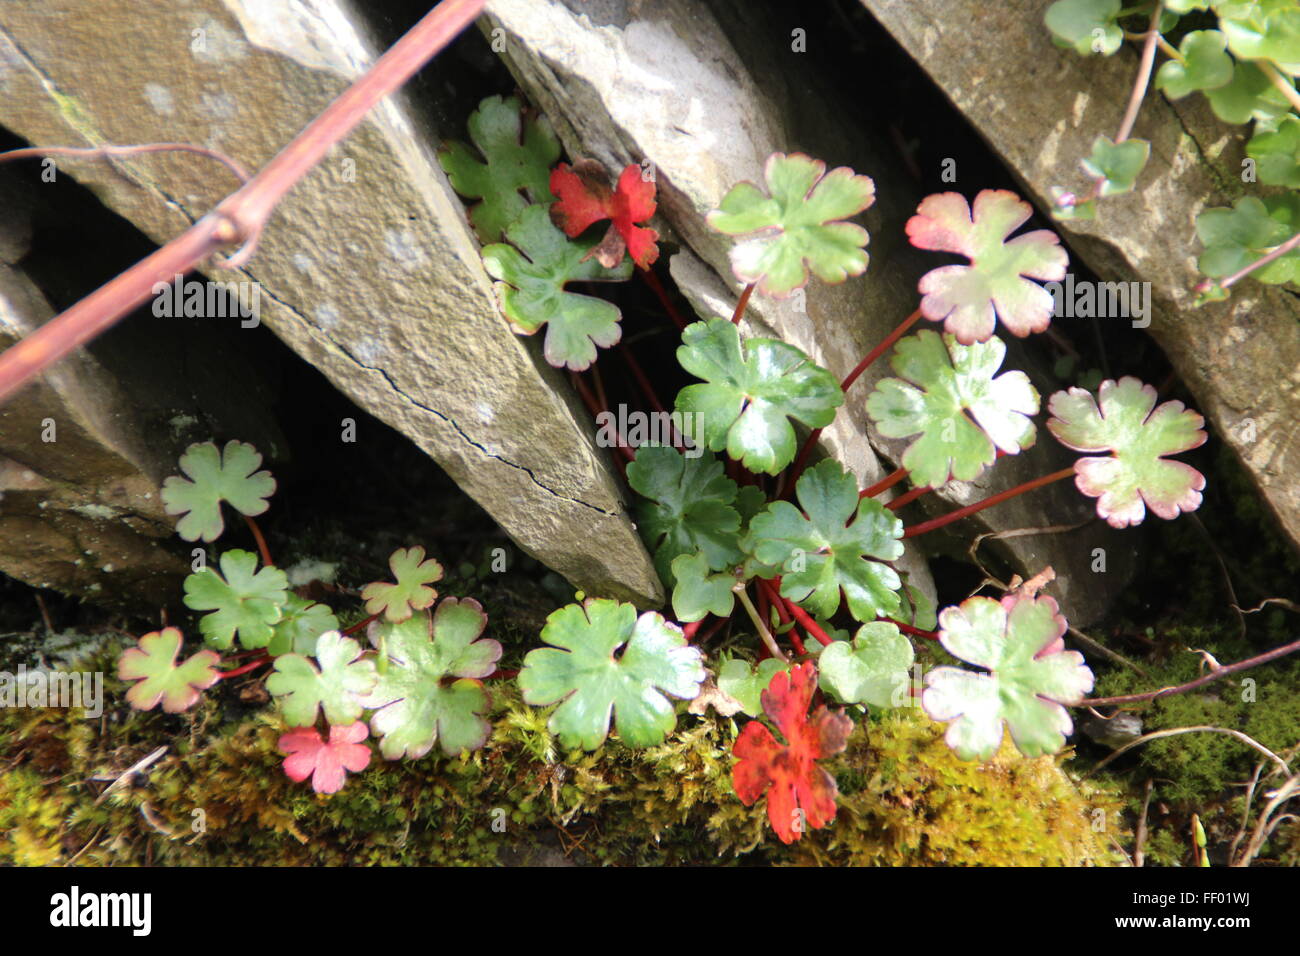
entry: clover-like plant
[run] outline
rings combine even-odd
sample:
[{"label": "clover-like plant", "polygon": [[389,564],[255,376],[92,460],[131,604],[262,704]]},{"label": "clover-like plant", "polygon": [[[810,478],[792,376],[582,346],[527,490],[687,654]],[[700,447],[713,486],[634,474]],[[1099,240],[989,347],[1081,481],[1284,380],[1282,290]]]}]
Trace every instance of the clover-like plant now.
[{"label": "clover-like plant", "polygon": [[433,559],[426,559],[422,546],[408,549],[399,549],[390,556],[390,567],[395,583],[375,582],[367,585],[362,592],[367,612],[373,615],[382,614],[390,623],[408,619],[413,612],[429,608],[437,598],[437,590],[429,585],[442,579],[444,573],[441,564]]},{"label": "clover-like plant", "polygon": [[1007,241],[1007,237],[1029,219],[1033,208],[1007,190],[984,190],[977,195],[972,208],[961,194],[951,192],[926,197],[905,227],[911,243],[921,249],[962,254],[970,259],[970,265],[948,265],[930,271],[920,280],[921,312],[927,319],[944,322],[945,330],[966,346],[992,337],[997,319],[1011,334],[1022,337],[1048,328],[1055,304],[1049,291],[1030,279],[1063,280],[1068,257],[1051,230],[1036,230]]},{"label": "clover-like plant", "polygon": [[454,189],[461,195],[481,200],[469,209],[468,217],[481,241],[487,243],[500,242],[503,233],[531,203],[546,203],[553,199],[549,186],[550,169],[559,157],[560,147],[548,120],[541,115],[522,117],[520,101],[514,97],[490,96],[471,114],[468,123],[470,138],[483,159],[479,159],[471,147],[456,141],[448,142],[439,152],[439,160]]},{"label": "clover-like plant", "polygon": [[822,706],[809,718],[808,711],[816,685],[816,667],[809,662],[775,674],[768,688],[761,693],[763,709],[787,741],[783,746],[759,720],[748,722],[732,748],[737,761],[733,769],[733,785],[742,804],[751,805],[767,792],[769,821],[780,839],[788,844],[800,839],[806,826],[822,829],[835,818],[837,788],[834,778],[816,762],[843,751],[852,727],[851,718]]},{"label": "clover-like plant", "polygon": [[1054,599],[1011,594],[1000,601],[976,596],[940,614],[940,642],[952,655],[989,671],[986,675],[951,667],[934,668],[927,675],[922,705],[934,720],[949,722],[945,740],[963,758],[990,759],[1001,744],[1005,722],[1018,749],[1028,757],[1058,752],[1073,726],[1064,704],[1077,704],[1093,686],[1093,675],[1078,652],[1065,650],[1062,638],[1067,626]]},{"label": "clover-like plant", "polygon": [[275,672],[268,677],[266,686],[271,696],[279,698],[285,719],[291,726],[306,727],[316,724],[318,709],[331,725],[350,724],[362,716],[362,700],[375,689],[378,678],[374,663],[361,657],[361,646],[355,641],[332,630],[317,637],[315,652],[316,663],[299,654],[284,654],[274,661]]},{"label": "clover-like plant", "polygon": [[615,187],[611,188],[604,168],[593,160],[579,160],[572,168],[561,162],[551,174],[550,187],[558,199],[550,208],[551,221],[570,238],[575,238],[596,222],[608,219],[610,224],[603,238],[587,254],[609,270],[621,266],[626,252],[638,268],[648,269],[658,258],[657,231],[635,224],[651,218],[656,212],[655,181],[645,177],[640,166],[633,164],[623,170]]},{"label": "clover-like plant", "polygon": [[900,342],[890,363],[901,379],[882,379],[867,400],[866,409],[883,435],[893,438],[917,437],[903,453],[902,463],[916,483],[935,487],[945,484],[951,476],[964,481],[973,479],[996,459],[998,450],[1011,455],[1035,443],[1035,428],[1030,417],[1039,411],[1039,397],[1025,373],[1017,370],[996,375],[1005,356],[1005,344],[996,337],[971,345],[960,345],[954,336],[923,331]]},{"label": "clover-like plant", "polygon": [[845,704],[866,704],[873,708],[884,709],[900,706],[904,701],[914,654],[912,645],[894,623],[879,621],[863,624],[851,641],[834,641],[823,649],[817,660],[821,686]]},{"label": "clover-like plant", "polygon": [[297,782],[311,777],[313,791],[322,794],[332,794],[341,789],[344,784],[347,772],[359,773],[370,764],[371,750],[361,742],[369,735],[365,722],[357,721],[351,724],[330,726],[328,740],[323,740],[315,727],[300,727],[280,736],[277,748],[287,756],[283,764],[286,775]]},{"label": "clover-like plant", "polygon": [[1177,401],[1168,401],[1156,408],[1157,391],[1130,376],[1101,383],[1097,397],[1077,387],[1052,395],[1048,428],[1063,445],[1082,452],[1113,452],[1112,457],[1085,457],[1075,462],[1076,483],[1081,493],[1098,499],[1097,514],[1119,529],[1141,522],[1148,508],[1161,518],[1172,519],[1181,512],[1195,510],[1201,503],[1205,479],[1196,469],[1182,462],[1167,460],[1164,456],[1197,448],[1206,441],[1203,418]]},{"label": "clover-like plant", "polygon": [[277,486],[269,471],[258,470],[263,458],[250,444],[232,440],[220,451],[213,442],[197,443],[190,446],[180,460],[180,468],[187,477],[171,476],[163,482],[161,497],[167,514],[181,515],[176,532],[186,540],[211,542],[221,535],[224,528],[220,505],[223,501],[245,516],[252,517],[264,513],[269,507],[267,500]]},{"label": "clover-like plant", "polygon": [[809,269],[824,282],[836,283],[863,272],[868,265],[866,229],[845,220],[869,208],[875,196],[873,180],[842,166],[828,173],[824,163],[804,155],[774,153],[767,161],[763,172],[767,192],[757,185],[745,181],[733,187],[707,219],[716,230],[740,239],[731,249],[731,265],[740,281],[755,284],[761,294],[785,298],[807,282]]},{"label": "clover-like plant", "polygon": [[220,573],[207,565],[185,578],[184,585],[186,606],[196,610],[213,612],[200,619],[200,630],[210,646],[223,650],[230,647],[236,636],[246,649],[266,648],[274,636],[274,626],[280,622],[287,600],[287,579],[283,571],[273,567],[257,568],[257,556],[244,550],[230,550],[220,556]]},{"label": "clover-like plant", "polygon": [[495,279],[502,310],[520,334],[531,335],[546,326],[544,353],[549,364],[583,371],[596,359],[597,349],[615,345],[621,337],[620,312],[613,304],[592,296],[566,291],[565,286],[574,281],[596,282],[628,279],[633,264],[626,260],[613,269],[588,256],[596,249],[596,241],[571,242],[552,222],[545,206],[535,205],[527,207],[504,233],[511,244],[493,244],[483,250],[484,265]]},{"label": "clover-like plant", "polygon": [[119,660],[118,678],[127,681],[136,681],[125,695],[132,706],[141,710],[150,710],[160,702],[167,713],[181,713],[199,700],[200,691],[212,686],[221,676],[215,666],[219,660],[218,655],[209,650],[198,651],[180,664],[176,663],[183,641],[181,632],[176,627],[167,627],[159,632],[151,632],[141,637],[136,647],[129,648]]},{"label": "clover-like plant", "polygon": [[627,745],[643,747],[661,743],[677,722],[669,696],[693,700],[706,676],[699,650],[688,645],[680,629],[653,611],[638,615],[635,606],[606,599],[588,599],[584,604],[564,606],[549,616],[540,638],[549,646],[529,652],[517,680],[527,703],[543,706],[559,703],[547,725],[566,747],[594,750],[606,739],[612,718],[620,739]]},{"label": "clover-like plant", "polygon": [[797,447],[792,418],[812,428],[822,428],[833,420],[836,408],[843,403],[843,393],[832,375],[814,363],[800,350],[776,339],[752,338],[742,342],[735,324],[720,318],[687,326],[677,357],[683,368],[706,382],[685,387],[677,396],[676,411],[697,417],[702,423],[704,440],[712,451],[725,451],[751,471],[775,474],[794,460]]},{"label": "clover-like plant", "polygon": [[492,674],[503,650],[497,641],[480,637],[488,619],[479,604],[472,599],[444,598],[431,616],[424,610],[400,622],[375,621],[369,628],[370,641],[376,648],[383,644],[389,663],[372,690],[360,699],[364,707],[375,710],[370,722],[371,728],[381,738],[380,751],[387,759],[418,758],[428,753],[437,742],[448,757],[483,746],[491,730],[484,716],[490,703],[480,680]]}]

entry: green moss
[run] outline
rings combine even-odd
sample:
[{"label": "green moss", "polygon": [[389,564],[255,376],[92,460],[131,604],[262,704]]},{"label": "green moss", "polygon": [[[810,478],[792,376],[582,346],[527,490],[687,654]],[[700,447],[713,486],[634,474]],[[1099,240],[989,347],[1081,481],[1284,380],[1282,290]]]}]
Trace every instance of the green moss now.
[{"label": "green moss", "polygon": [[[12,768],[0,780],[0,863],[214,865],[405,865],[497,863],[508,850],[523,854],[558,837],[561,848],[588,862],[603,864],[763,863],[1045,864],[1112,861],[1105,833],[1094,833],[1090,822],[1098,807],[1113,822],[1111,798],[1078,793],[1051,758],[1029,761],[1007,751],[986,767],[959,762],[941,742],[941,729],[912,710],[875,722],[861,721],[845,754],[827,764],[844,789],[838,822],[791,847],[780,845],[767,826],[764,801],[747,809],[735,798],[730,781],[733,721],[681,716],[678,730],[663,746],[635,752],[612,742],[594,753],[564,753],[545,727],[547,713],[521,705],[511,684],[494,684],[495,730],[486,748],[451,760],[435,755],[413,762],[376,761],[333,796],[319,796],[284,776],[274,745],[282,729],[272,711],[240,714],[232,693],[208,695],[194,713],[180,717],[134,712],[121,706],[121,688],[110,678],[105,719],[86,722],[77,711],[0,711],[0,761]],[[164,742],[170,749],[140,781],[93,804],[107,781]]]}]

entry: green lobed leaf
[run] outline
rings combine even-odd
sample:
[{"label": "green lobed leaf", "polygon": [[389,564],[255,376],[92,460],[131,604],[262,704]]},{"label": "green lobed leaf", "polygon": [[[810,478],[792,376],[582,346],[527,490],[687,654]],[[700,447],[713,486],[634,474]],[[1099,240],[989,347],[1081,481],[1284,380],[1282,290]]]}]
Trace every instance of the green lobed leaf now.
[{"label": "green lobed leaf", "polygon": [[1247,155],[1256,160],[1256,169],[1259,182],[1268,185],[1283,185],[1293,189],[1300,188],[1300,119],[1292,114],[1279,120],[1258,122],[1246,149]]},{"label": "green lobed leaf", "polygon": [[389,661],[372,691],[359,701],[365,708],[374,709],[369,726],[381,739],[380,752],[388,760],[423,757],[437,742],[448,757],[484,746],[492,728],[485,718],[490,706],[480,679],[492,674],[503,650],[496,640],[479,639],[488,619],[480,604],[472,599],[444,598],[432,614],[423,610],[401,622],[375,621],[368,630],[373,647],[383,646]]},{"label": "green lobed leaf", "polygon": [[582,605],[568,605],[550,614],[540,636],[549,647],[533,650],[526,657],[518,680],[525,702],[538,707],[559,703],[547,724],[565,746],[594,750],[606,739],[612,718],[621,742],[634,748],[661,744],[676,723],[674,708],[665,695],[694,700],[706,675],[699,650],[688,645],[680,629],[653,611],[638,615],[635,606],[606,599],[589,599]]},{"label": "green lobed leaf", "polygon": [[1121,8],[1121,0],[1057,0],[1046,10],[1045,21],[1057,45],[1071,47],[1084,56],[1096,53],[1109,56],[1118,50],[1123,41],[1123,31],[1117,21]]},{"label": "green lobed leaf", "polygon": [[673,561],[671,570],[675,582],[672,592],[672,604],[677,620],[687,622],[699,621],[710,613],[718,617],[729,617],[734,608],[736,577],[728,571],[711,573],[707,558],[699,553],[691,555],[682,554]]},{"label": "green lobed leaf", "polygon": [[797,448],[792,418],[812,428],[822,428],[834,421],[835,409],[843,403],[843,393],[835,376],[811,361],[802,351],[778,340],[757,337],[741,341],[737,328],[728,320],[716,319],[687,326],[677,354],[681,367],[708,383],[688,386],[677,395],[676,411],[701,417],[704,441],[712,451],[725,451],[751,471],[775,475],[794,460]]},{"label": "green lobed leaf", "polygon": [[774,658],[764,659],[755,665],[742,659],[733,658],[724,662],[719,669],[716,682],[718,689],[729,695],[741,704],[742,712],[752,717],[760,716],[762,712],[761,695],[769,686],[774,675],[779,672],[788,672],[791,666]]},{"label": "green lobed leaf", "polygon": [[739,563],[744,558],[739,546],[740,517],[733,506],[737,495],[737,484],[725,476],[723,465],[710,453],[692,459],[671,448],[660,446],[642,446],[627,467],[628,484],[645,499],[636,504],[637,527],[653,551],[656,569],[666,585],[671,588],[675,581],[672,565],[677,556],[700,553],[706,561],[709,570],[722,571]]},{"label": "green lobed leaf", "polygon": [[375,689],[378,678],[373,660],[362,659],[363,652],[357,641],[343,636],[336,630],[319,635],[314,649],[317,665],[305,656],[294,653],[282,655],[276,659],[273,673],[267,678],[266,687],[272,696],[278,698],[283,715],[289,727],[306,727],[315,725],[319,709],[331,725],[348,725],[360,718],[363,712],[362,699]]},{"label": "green lobed leaf", "polygon": [[460,142],[450,141],[440,149],[438,159],[454,188],[460,195],[483,200],[469,209],[469,219],[482,243],[500,242],[503,231],[517,220],[530,203],[550,203],[554,198],[549,187],[550,169],[560,157],[560,146],[545,116],[537,115],[521,122],[521,105],[516,97],[488,96],[471,115],[468,124],[471,139],[483,160],[471,148]]},{"label": "green lobed leaf", "polygon": [[339,630],[340,623],[328,606],[306,600],[289,591],[281,608],[282,618],[274,627],[274,634],[266,649],[268,654],[273,657],[289,653],[295,653],[306,656],[314,654],[317,638],[326,632]]},{"label": "green lobed leaf", "polygon": [[119,660],[117,678],[127,681],[138,681],[127,690],[126,698],[133,708],[148,711],[161,702],[166,713],[180,713],[197,703],[201,691],[213,685],[221,676],[215,666],[221,659],[211,650],[201,650],[178,665],[176,659],[182,646],[182,634],[177,628],[168,627],[159,632],[151,632],[141,637],[136,646],[127,649]]},{"label": "green lobed leaf", "polygon": [[[1300,198],[1293,193],[1261,200],[1255,197],[1245,197],[1237,200],[1232,209],[1222,208],[1205,209],[1197,218],[1197,234],[1205,248],[1198,261],[1198,267],[1208,277],[1221,278],[1232,274],[1261,258],[1300,230]],[[1293,250],[1251,273],[1252,277],[1267,284],[1290,282],[1300,278],[1300,251]]]},{"label": "green lobed leaf", "polygon": [[821,687],[846,704],[864,704],[879,709],[903,706],[907,701],[907,692],[914,653],[910,641],[902,635],[897,626],[888,622],[868,622],[860,628],[851,642],[835,641],[822,650],[818,659]]},{"label": "green lobed leaf", "polygon": [[182,515],[177,525],[177,533],[187,541],[213,541],[223,532],[224,526],[220,505],[223,500],[242,514],[252,517],[263,513],[270,507],[266,500],[276,489],[275,480],[268,471],[257,471],[263,458],[251,444],[231,440],[221,452],[213,442],[191,444],[179,461],[180,468],[188,478],[173,476],[166,478],[161,489],[161,500],[168,515]]},{"label": "green lobed leaf", "polygon": [[208,644],[222,650],[229,648],[237,634],[241,644],[248,649],[267,647],[274,635],[274,625],[280,622],[287,597],[288,582],[285,573],[274,566],[257,569],[258,555],[242,550],[230,550],[220,556],[220,574],[209,565],[186,577],[183,583],[185,605],[194,610],[213,611],[200,619],[200,630]]},{"label": "green lobed leaf", "polygon": [[1254,63],[1239,61],[1234,64],[1233,79],[1229,84],[1204,92],[1215,114],[1223,121],[1234,124],[1244,124],[1253,119],[1275,119],[1288,114],[1291,108],[1288,99]]},{"label": "green lobed leaf", "polygon": [[1001,742],[1005,722],[1019,751],[1026,756],[1035,757],[1058,752],[1074,727],[1063,704],[1075,704],[1093,688],[1093,675],[1078,652],[1064,650],[1065,621],[1051,597],[1028,598],[1017,594],[999,601],[983,597],[972,597],[940,614],[940,642],[952,655],[991,672],[977,673],[952,667],[938,667],[928,672],[921,703],[933,719],[950,723],[944,739],[961,758],[987,760],[995,754]]},{"label": "green lobed leaf", "polygon": [[1179,99],[1195,91],[1216,89],[1231,83],[1234,77],[1233,60],[1226,51],[1226,37],[1218,30],[1191,31],[1183,37],[1178,48],[1184,59],[1182,63],[1172,59],[1162,64],[1155,77],[1155,86],[1173,99]]},{"label": "green lobed leaf", "polygon": [[882,379],[867,399],[866,410],[883,435],[894,439],[920,435],[904,452],[902,461],[915,485],[939,487],[951,477],[964,481],[973,479],[996,459],[997,448],[1011,455],[1033,444],[1037,438],[1031,417],[1039,410],[1039,395],[1023,372],[1014,369],[994,378],[1005,356],[1005,344],[996,337],[968,346],[959,344],[953,336],[926,330],[900,340],[890,364],[903,379]]},{"label": "green lobed leaf", "polygon": [[856,482],[837,462],[828,459],[805,471],[795,486],[801,510],[785,500],[772,503],[752,521],[746,547],[759,561],[781,568],[781,594],[823,617],[833,617],[841,603],[841,591],[855,619],[864,622],[899,610],[901,581],[895,570],[884,563],[902,556],[902,522],[873,498],[859,498]]},{"label": "green lobed leaf", "polygon": [[1220,28],[1226,36],[1229,49],[1240,60],[1270,60],[1291,76],[1300,73],[1300,10],[1293,0],[1244,0],[1244,2],[1220,2],[1215,5],[1220,17]]},{"label": "green lobed leaf", "polygon": [[1185,408],[1181,401],[1168,401],[1156,408],[1157,390],[1131,376],[1102,382],[1097,397],[1079,387],[1056,393],[1050,398],[1048,428],[1063,445],[1081,452],[1113,452],[1112,457],[1087,457],[1075,461],[1076,485],[1083,494],[1097,499],[1097,514],[1119,529],[1142,522],[1147,508],[1166,520],[1200,506],[1205,477],[1185,462],[1165,460],[1164,456],[1196,448],[1206,441],[1203,416]]},{"label": "green lobed leaf", "polygon": [[616,268],[608,269],[590,257],[599,240],[571,240],[552,224],[546,205],[529,206],[504,232],[511,245],[495,244],[485,247],[482,254],[487,271],[497,280],[496,287],[502,310],[520,335],[533,335],[545,325],[547,329],[543,352],[549,365],[583,371],[595,361],[598,347],[606,348],[619,342],[621,334],[619,309],[605,300],[564,290],[568,282],[622,281],[632,276],[633,262],[625,258]]},{"label": "green lobed leaf", "polygon": [[1081,161],[1081,166],[1090,175],[1103,180],[1099,194],[1104,197],[1126,193],[1134,189],[1137,178],[1149,158],[1150,144],[1145,140],[1131,138],[1117,144],[1109,136],[1099,135],[1094,141],[1091,156]]},{"label": "green lobed leaf", "polygon": [[784,298],[807,283],[809,270],[824,282],[838,283],[865,271],[868,263],[866,230],[856,224],[840,221],[864,211],[874,201],[874,184],[869,177],[858,175],[846,166],[826,172],[826,164],[802,154],[773,153],[765,163],[764,176],[767,192],[752,182],[738,183],[722,198],[720,208],[709,213],[707,219],[712,228],[729,235],[743,237],[731,250],[732,270],[742,282],[755,283],[761,294]]},{"label": "green lobed leaf", "polygon": [[437,598],[437,590],[427,585],[442,579],[444,571],[440,563],[433,559],[426,559],[424,547],[417,546],[407,549],[397,549],[390,555],[389,566],[396,583],[373,582],[365,586],[361,593],[367,612],[372,615],[381,614],[390,622],[405,620],[415,611],[429,608]]}]

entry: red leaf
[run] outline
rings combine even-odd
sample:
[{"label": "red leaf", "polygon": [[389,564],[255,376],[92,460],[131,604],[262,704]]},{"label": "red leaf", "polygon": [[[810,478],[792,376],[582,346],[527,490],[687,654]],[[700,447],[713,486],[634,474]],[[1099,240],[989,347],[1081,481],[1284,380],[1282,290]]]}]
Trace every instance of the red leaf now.
[{"label": "red leaf", "polygon": [[359,772],[367,767],[371,756],[371,750],[360,742],[368,736],[368,730],[364,722],[357,721],[349,725],[331,727],[328,743],[322,740],[316,728],[297,728],[281,736],[278,742],[278,750],[288,755],[283,765],[287,775],[297,782],[312,776],[312,788],[318,793],[329,794],[337,792],[345,783],[346,771]]},{"label": "red leaf", "polygon": [[830,823],[836,815],[836,782],[815,761],[843,751],[853,724],[849,716],[820,707],[809,721],[807,713],[816,685],[816,667],[807,662],[787,672],[778,672],[761,696],[764,710],[789,742],[783,747],[763,724],[756,720],[747,724],[733,747],[733,755],[740,759],[733,769],[733,786],[743,804],[752,805],[768,790],[768,817],[779,838],[788,845],[801,837],[803,827],[796,825],[796,812],[801,810],[808,825],[818,829]]},{"label": "red leaf", "polygon": [[612,222],[600,244],[589,253],[607,268],[614,268],[622,261],[625,248],[639,267],[646,269],[658,258],[657,231],[634,224],[652,217],[656,212],[655,183],[643,181],[640,166],[633,164],[624,169],[615,188],[611,190],[605,169],[593,160],[579,160],[571,167],[561,162],[551,173],[550,189],[558,199],[550,209],[552,222],[572,239],[597,222],[608,218]]}]

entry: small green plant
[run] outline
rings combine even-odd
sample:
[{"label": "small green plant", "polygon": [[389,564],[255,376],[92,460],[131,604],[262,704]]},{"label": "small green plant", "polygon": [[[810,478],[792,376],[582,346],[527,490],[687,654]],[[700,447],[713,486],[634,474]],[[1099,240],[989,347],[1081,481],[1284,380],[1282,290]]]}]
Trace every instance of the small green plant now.
[{"label": "small green plant", "polygon": [[[735,793],[748,806],[765,795],[774,832],[787,844],[834,819],[836,786],[817,762],[840,752],[856,713],[919,705],[947,727],[947,743],[963,758],[989,760],[998,752],[1006,728],[1019,751],[1031,757],[1058,752],[1074,728],[1066,707],[1082,704],[1094,681],[1080,654],[1064,649],[1065,622],[1054,601],[1029,584],[999,600],[975,596],[937,616],[896,566],[905,540],[1067,477],[1096,502],[1096,514],[1119,528],[1141,522],[1148,511],[1167,519],[1199,506],[1205,479],[1194,468],[1166,457],[1204,443],[1203,419],[1174,401],[1157,406],[1155,390],[1131,378],[1102,381],[1095,395],[1076,387],[1049,397],[1049,430],[1065,447],[1092,454],[1069,467],[936,518],[906,527],[895,513],[905,503],[952,480],[974,480],[1001,457],[1034,445],[1043,403],[1023,371],[1001,369],[1007,351],[995,328],[1023,337],[1048,328],[1053,298],[1040,283],[1064,278],[1068,255],[1047,229],[1014,235],[1033,213],[1030,205],[1006,190],[933,195],[922,202],[904,230],[917,248],[966,256],[967,264],[940,266],[920,279],[920,305],[841,382],[785,341],[741,335],[741,322],[754,292],[784,299],[802,290],[812,277],[835,283],[866,270],[868,233],[849,220],[875,199],[871,179],[799,154],[776,153],[764,164],[763,184],[738,183],[707,218],[712,227],[736,239],[729,260],[743,289],[732,315],[682,321],[651,270],[655,233],[639,225],[653,212],[654,186],[636,163],[625,166],[612,190],[609,175],[588,159],[556,166],[549,183],[556,200],[527,207],[503,233],[514,249],[488,244],[484,261],[500,279],[503,263],[532,253],[528,230],[553,222],[545,260],[566,263],[551,281],[554,292],[585,262],[636,273],[656,292],[681,333],[678,362],[701,382],[683,387],[672,404],[676,439],[637,447],[619,437],[617,460],[637,496],[636,520],[670,593],[675,621],[601,598],[554,611],[518,677],[525,703],[554,707],[547,724],[566,746],[594,750],[613,732],[628,747],[659,745],[677,724],[677,697],[690,712],[750,715],[733,748]],[[896,471],[866,490],[833,459],[808,466],[817,437],[847,402],[856,379],[893,346],[893,372],[865,397],[866,413],[883,435],[911,439]],[[1121,138],[1101,143],[1088,162],[1102,196],[1130,189],[1146,152]],[[757,661],[725,652],[709,662],[698,646],[743,611],[757,638]],[[572,376],[593,414],[603,413],[597,335],[583,341],[578,364],[549,342],[543,352],[553,365],[587,369],[595,388]],[[914,638],[929,639],[981,671],[946,666],[930,671],[923,692],[910,686]],[[650,408],[666,410],[646,376],[628,360]],[[566,322],[564,302],[550,299],[548,322]],[[882,496],[906,477],[915,487],[891,500]],[[816,695],[847,709],[808,711]],[[501,300],[506,317],[520,327],[507,289]],[[923,318],[944,327],[906,335]],[[784,736],[782,745],[761,722],[765,714]],[[1062,29],[1091,36],[1068,17]],[[602,235],[587,229],[609,219]]]},{"label": "small green plant", "polygon": [[[488,699],[481,680],[493,674],[502,651],[498,642],[479,639],[487,619],[477,602],[439,597],[432,584],[442,578],[443,568],[420,547],[396,550],[389,559],[394,582],[370,582],[361,591],[368,616],[343,632],[333,610],[290,591],[287,575],[272,563],[266,541],[253,517],[266,511],[275,483],[254,447],[231,441],[222,452],[211,442],[191,445],[179,461],[184,477],[167,478],[162,492],[166,509],[181,517],[176,530],[185,540],[213,542],[224,532],[223,502],[245,516],[260,553],[231,549],[219,555],[215,570],[200,551],[195,570],[184,581],[184,604],[204,613],[197,626],[206,646],[177,665],[184,637],[176,626],[145,635],[119,659],[118,677],[134,682],[126,696],[133,708],[181,713],[197,703],[201,693],[218,682],[271,667],[265,685],[289,729],[279,740],[286,773],[296,781],[311,779],[314,791],[327,794],[341,789],[347,772],[358,773],[370,763],[370,749],[364,742],[373,730],[385,759],[419,758],[439,742],[447,755],[476,749],[486,742]],[[367,630],[371,648],[346,635]],[[221,658],[237,641],[243,650]],[[318,729],[322,720],[329,729],[323,739]]]},{"label": "small green plant", "polygon": [[1207,278],[1197,286],[1198,302],[1225,299],[1231,286],[1249,275],[1266,284],[1295,282],[1300,261],[1300,155],[1300,96],[1295,87],[1300,71],[1300,10],[1292,0],[1150,0],[1127,5],[1118,0],[1057,0],[1048,7],[1044,19],[1056,43],[1085,55],[1113,56],[1128,38],[1143,45],[1144,54],[1127,110],[1115,139],[1099,134],[1090,155],[1079,163],[1093,185],[1082,194],[1057,186],[1055,214],[1061,218],[1095,218],[1098,199],[1132,191],[1150,156],[1150,143],[1130,136],[1155,65],[1157,50],[1167,58],[1154,72],[1154,85],[1173,101],[1200,92],[1221,121],[1234,124],[1254,123],[1242,170],[1231,170],[1243,183],[1285,187],[1293,191],[1276,196],[1239,198],[1231,208],[1206,208],[1196,216],[1196,234],[1204,249],[1197,266]]}]

